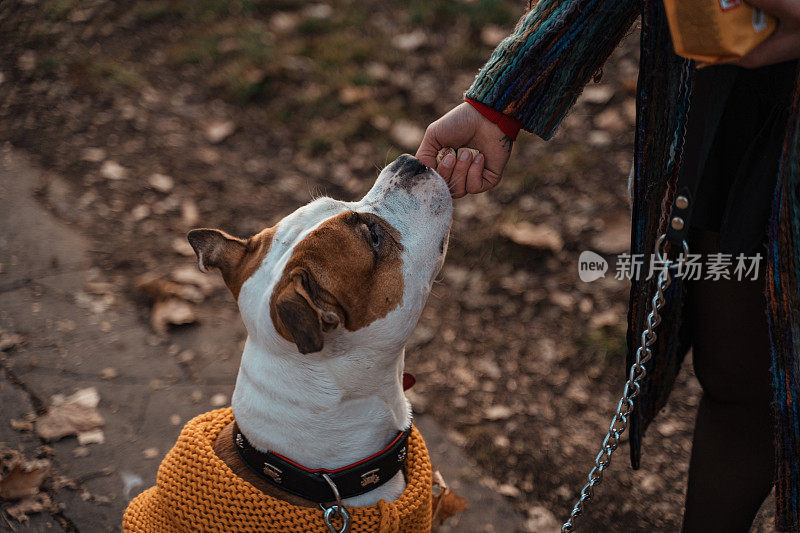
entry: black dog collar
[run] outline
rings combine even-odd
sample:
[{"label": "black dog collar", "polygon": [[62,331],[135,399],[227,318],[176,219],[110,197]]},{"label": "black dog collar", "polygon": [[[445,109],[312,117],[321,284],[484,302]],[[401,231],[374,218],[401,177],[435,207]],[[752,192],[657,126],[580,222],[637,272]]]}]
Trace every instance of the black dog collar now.
[{"label": "black dog collar", "polygon": [[324,469],[309,469],[274,452],[262,452],[253,447],[240,430],[238,424],[234,423],[233,430],[234,445],[239,456],[254,473],[277,488],[317,503],[332,502],[336,500],[333,490],[324,476],[326,474],[337,489],[342,499],[356,496],[368,492],[390,480],[405,464],[411,427],[401,432],[397,436],[387,447],[373,455],[355,463],[334,470]]}]

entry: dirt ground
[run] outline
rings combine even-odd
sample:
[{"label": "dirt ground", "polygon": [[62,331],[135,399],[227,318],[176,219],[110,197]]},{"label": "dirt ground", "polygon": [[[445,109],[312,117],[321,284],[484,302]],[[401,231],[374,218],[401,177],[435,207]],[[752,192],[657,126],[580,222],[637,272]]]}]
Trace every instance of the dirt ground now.
[{"label": "dirt ground", "polygon": [[[331,1],[315,4],[293,0],[159,0],[128,2],[97,0],[5,0],[0,9],[0,140],[30,155],[47,173],[35,193],[42,206],[89,239],[91,261],[137,309],[139,321],[150,328],[152,305],[136,281],[144,274],[167,277],[193,263],[184,235],[192,226],[218,227],[243,237],[266,227],[317,195],[355,200],[368,190],[381,167],[401,153],[415,151],[425,126],[458,102],[482,63],[527,7],[525,2],[490,0]],[[588,248],[609,257],[627,250],[629,238],[627,176],[631,166],[639,33],[634,28],[604,69],[601,81],[588,87],[554,139],[548,143],[522,133],[502,183],[494,192],[457,201],[448,260],[407,350],[407,368],[418,380],[410,395],[416,411],[431,416],[479,467],[481,483],[504,497],[527,518],[528,531],[549,531],[571,508],[606,429],[622,386],[625,312],[628,284],[612,275],[588,284],[577,277],[577,255]],[[645,438],[642,470],[631,472],[623,446],[581,525],[585,531],[678,531],[694,416],[700,393],[688,360],[670,401]],[[202,295],[184,295],[188,307],[201,322],[236,318],[228,292],[212,288]],[[168,352],[193,333],[190,325],[154,332],[154,342]],[[240,338],[197,357],[205,365],[238,356]],[[770,531],[769,508],[764,507],[754,530]],[[3,316],[4,331],[16,333],[14,316]]]}]

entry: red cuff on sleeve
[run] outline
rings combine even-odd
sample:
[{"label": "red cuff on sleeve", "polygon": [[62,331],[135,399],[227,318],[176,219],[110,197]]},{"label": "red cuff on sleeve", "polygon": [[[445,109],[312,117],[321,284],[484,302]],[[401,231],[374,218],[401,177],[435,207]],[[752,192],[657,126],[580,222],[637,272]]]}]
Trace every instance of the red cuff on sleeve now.
[{"label": "red cuff on sleeve", "polygon": [[521,122],[498,111],[482,103],[466,97],[465,101],[467,102],[486,118],[498,126],[500,130],[512,140],[516,140],[518,133],[522,126]]}]

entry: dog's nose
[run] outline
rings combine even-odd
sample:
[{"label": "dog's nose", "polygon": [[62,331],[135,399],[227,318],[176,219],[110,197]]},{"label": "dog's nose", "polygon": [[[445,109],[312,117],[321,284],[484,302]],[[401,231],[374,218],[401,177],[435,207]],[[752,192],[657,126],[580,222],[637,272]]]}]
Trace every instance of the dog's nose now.
[{"label": "dog's nose", "polygon": [[404,175],[413,176],[425,172],[428,168],[416,158],[408,154],[404,154],[398,158],[398,171],[402,172]]}]

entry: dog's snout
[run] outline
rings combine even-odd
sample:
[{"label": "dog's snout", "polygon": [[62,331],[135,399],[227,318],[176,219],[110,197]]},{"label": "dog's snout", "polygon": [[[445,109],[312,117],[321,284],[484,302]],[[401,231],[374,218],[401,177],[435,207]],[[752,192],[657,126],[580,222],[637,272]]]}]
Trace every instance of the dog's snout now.
[{"label": "dog's snout", "polygon": [[399,164],[398,169],[401,173],[411,176],[419,174],[426,171],[428,168],[416,158],[408,154],[404,154],[397,159]]}]

